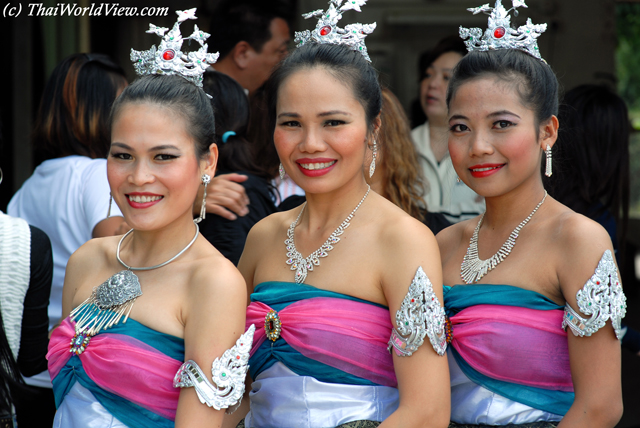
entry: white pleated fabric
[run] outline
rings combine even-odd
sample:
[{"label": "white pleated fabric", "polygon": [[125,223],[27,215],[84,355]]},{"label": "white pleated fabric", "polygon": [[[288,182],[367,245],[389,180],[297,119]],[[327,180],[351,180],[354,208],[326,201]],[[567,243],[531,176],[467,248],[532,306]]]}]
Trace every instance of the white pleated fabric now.
[{"label": "white pleated fabric", "polygon": [[126,428],[128,427],[115,417],[95,399],[92,393],[78,382],[75,383],[61,404],[57,411],[54,419],[53,428]]}]

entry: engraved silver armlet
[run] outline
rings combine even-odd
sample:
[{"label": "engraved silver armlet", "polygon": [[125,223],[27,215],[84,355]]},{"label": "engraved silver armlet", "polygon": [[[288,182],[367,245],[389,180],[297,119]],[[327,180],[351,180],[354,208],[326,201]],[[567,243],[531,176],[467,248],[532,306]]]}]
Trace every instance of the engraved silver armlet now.
[{"label": "engraved silver armlet", "polygon": [[626,298],[623,292],[618,273],[611,251],[606,250],[598,264],[594,274],[576,294],[576,298],[579,309],[583,314],[590,315],[588,319],[584,318],[567,303],[565,307],[562,326],[565,330],[568,326],[576,337],[591,336],[604,326],[610,318],[617,338],[621,339],[622,335],[621,326],[621,319],[626,315]]},{"label": "engraved silver armlet", "polygon": [[396,322],[397,328],[393,328],[388,345],[389,352],[393,348],[398,356],[411,356],[423,343],[426,335],[428,336],[432,346],[439,355],[444,355],[448,341],[445,312],[433,290],[431,282],[421,267],[419,267],[400,308],[396,313]]},{"label": "engraved silver armlet", "polygon": [[227,414],[233,413],[240,405],[245,389],[245,379],[248,368],[249,356],[253,341],[255,328],[253,324],[237,341],[235,346],[225,351],[221,357],[215,359],[212,365],[212,382],[209,381],[204,373],[195,361],[187,360],[180,368],[176,374],[173,384],[175,388],[181,388],[194,387],[200,402],[217,410],[226,409]]}]

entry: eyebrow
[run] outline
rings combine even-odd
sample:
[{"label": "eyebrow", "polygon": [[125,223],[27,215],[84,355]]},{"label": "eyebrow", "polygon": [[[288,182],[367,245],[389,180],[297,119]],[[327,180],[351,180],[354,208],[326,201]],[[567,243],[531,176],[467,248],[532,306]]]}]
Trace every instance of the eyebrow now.
[{"label": "eyebrow", "polygon": [[[348,116],[352,116],[352,114],[348,112],[337,110],[333,110],[331,111],[323,112],[318,114],[318,117],[324,117],[333,115],[338,114],[340,114]],[[283,112],[277,116],[278,118],[285,117],[289,117],[298,118],[301,116],[297,113],[293,112]]]},{"label": "eyebrow", "polygon": [[[500,111],[494,112],[487,115],[487,118],[491,118],[503,115],[505,114],[514,116],[520,119],[522,118],[518,115],[514,113],[507,110],[502,110]],[[454,120],[469,120],[469,118],[463,115],[461,115],[457,114],[457,115],[450,116],[449,121]]]},{"label": "eyebrow", "polygon": [[[149,151],[160,151],[169,149],[173,149],[179,151],[181,150],[177,147],[173,145],[158,145],[160,146],[155,146],[149,149]],[[126,144],[118,142],[114,142],[111,146],[120,147],[127,150],[134,150],[134,149]]]}]

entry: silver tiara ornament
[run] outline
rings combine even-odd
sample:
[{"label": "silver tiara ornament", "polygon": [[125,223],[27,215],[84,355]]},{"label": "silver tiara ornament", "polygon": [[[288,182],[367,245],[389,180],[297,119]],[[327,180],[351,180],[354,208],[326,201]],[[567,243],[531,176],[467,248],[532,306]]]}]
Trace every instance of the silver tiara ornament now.
[{"label": "silver tiara ornament", "polygon": [[490,7],[488,3],[479,7],[466,9],[475,15],[481,13],[489,14],[488,27],[483,34],[481,28],[465,28],[461,26],[459,30],[460,37],[465,40],[468,51],[478,50],[483,51],[505,49],[520,49],[543,61],[540,55],[538,46],[537,39],[547,28],[547,24],[532,24],[530,17],[525,24],[516,29],[511,27],[511,17],[508,12],[513,11],[514,17],[518,15],[517,7],[528,7],[523,0],[512,0],[512,8],[508,10],[503,6],[501,0],[496,0],[495,7]]},{"label": "silver tiara ornament", "polygon": [[[172,29],[157,26],[150,24],[147,33],[154,34],[162,38],[158,48],[153,45],[150,50],[140,51],[132,49],[130,57],[136,72],[140,76],[152,74],[167,75],[178,75],[192,82],[202,89],[203,74],[209,66],[217,61],[219,53],[208,53],[206,41],[210,35],[200,30],[197,25],[194,25],[194,31],[189,37],[183,38],[180,29],[180,24],[189,19],[197,19],[195,15],[196,8],[183,11],[176,11],[178,18]],[[185,54],[180,50],[185,40],[193,40],[200,44],[200,49]]]},{"label": "silver tiara ornament", "polygon": [[372,33],[376,27],[376,23],[368,24],[355,23],[347,25],[343,28],[338,27],[338,22],[342,17],[342,12],[349,10],[361,11],[360,7],[365,5],[368,0],[329,0],[330,6],[326,11],[319,9],[302,15],[306,20],[315,17],[319,17],[315,30],[306,30],[295,33],[295,41],[299,47],[311,42],[323,44],[340,44],[345,45],[353,50],[361,53],[367,61],[371,62],[364,40],[366,36]]}]

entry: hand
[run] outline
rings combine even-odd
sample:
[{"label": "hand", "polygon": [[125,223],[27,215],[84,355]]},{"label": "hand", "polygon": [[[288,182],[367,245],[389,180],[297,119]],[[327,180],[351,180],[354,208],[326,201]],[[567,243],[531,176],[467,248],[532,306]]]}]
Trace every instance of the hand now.
[{"label": "hand", "polygon": [[[250,202],[243,186],[239,184],[247,180],[248,176],[234,173],[229,174],[224,174],[214,177],[207,188],[206,208],[206,212],[218,215],[229,220],[234,220],[239,216],[243,216],[249,213],[248,206]],[[194,208],[194,215],[199,215],[203,193],[203,188],[201,187]]]}]

